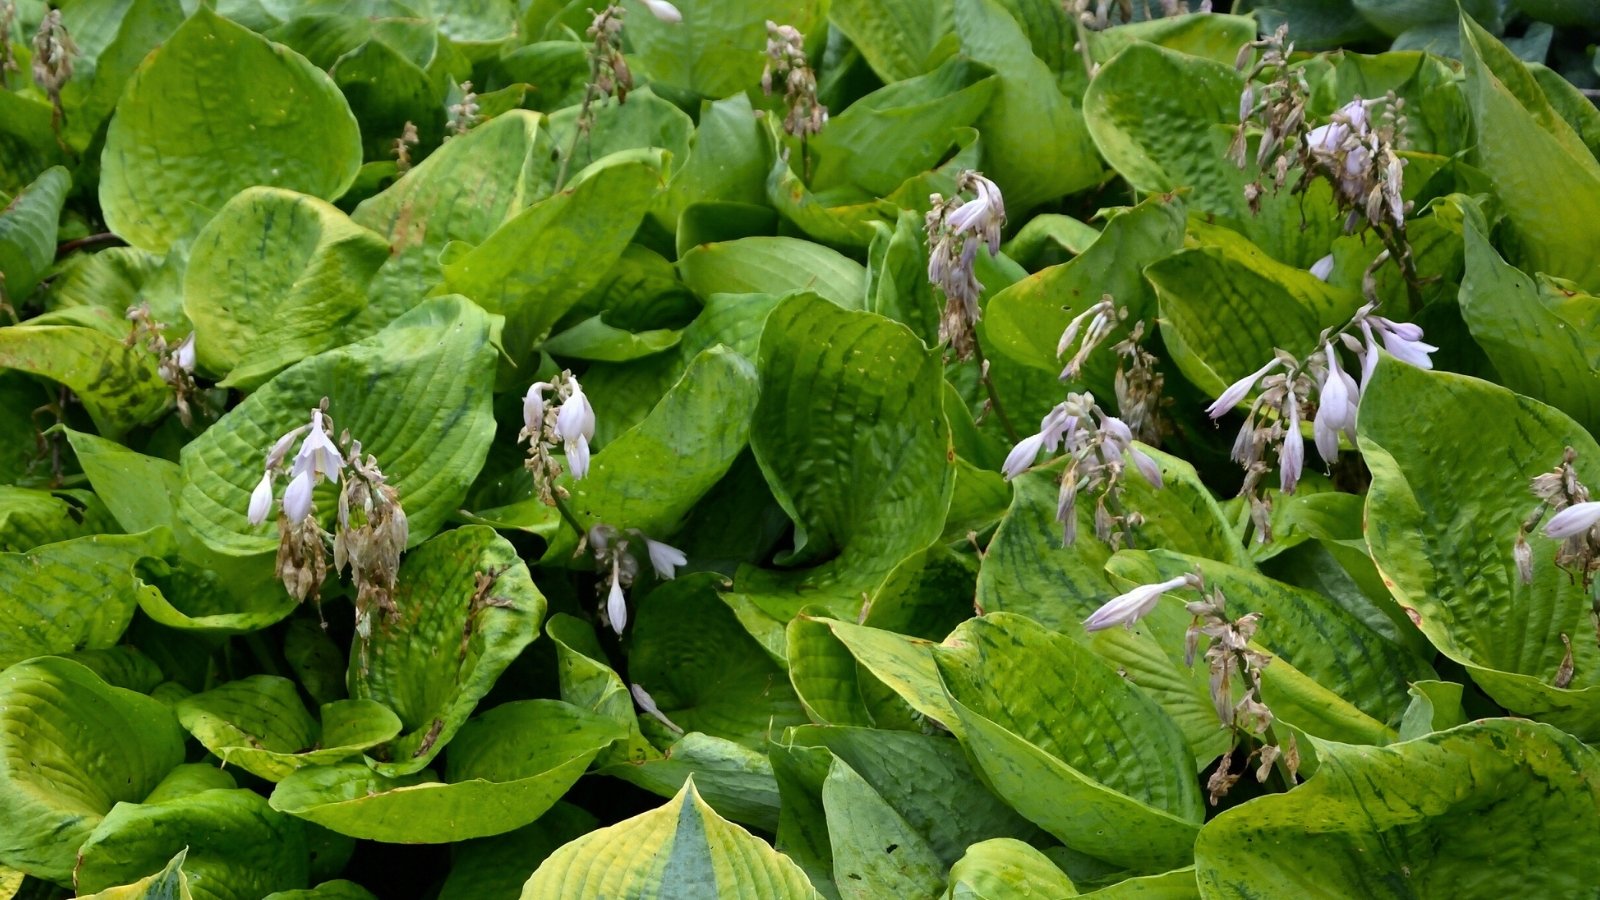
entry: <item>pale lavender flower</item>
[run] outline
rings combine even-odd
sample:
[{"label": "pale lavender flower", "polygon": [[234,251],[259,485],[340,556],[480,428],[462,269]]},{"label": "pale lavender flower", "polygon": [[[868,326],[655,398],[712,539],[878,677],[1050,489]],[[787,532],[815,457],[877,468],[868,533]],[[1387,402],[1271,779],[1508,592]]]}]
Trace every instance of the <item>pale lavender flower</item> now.
[{"label": "pale lavender flower", "polygon": [[1334,255],[1330,253],[1315,262],[1309,270],[1312,275],[1322,281],[1327,282],[1332,273],[1334,266]]},{"label": "pale lavender flower", "polygon": [[545,413],[545,405],[544,392],[551,387],[550,383],[544,382],[536,382],[530,386],[523,399],[523,411],[526,434],[537,434],[542,427]]},{"label": "pale lavender flower", "polygon": [[1045,443],[1045,434],[1037,433],[1023,439],[1010,451],[1001,468],[1005,480],[1009,481],[1017,477],[1031,467]]},{"label": "pale lavender flower", "polygon": [[663,22],[670,24],[677,24],[682,22],[682,12],[675,6],[666,0],[639,0],[653,16]]},{"label": "pale lavender flower", "polygon": [[291,523],[297,524],[305,520],[311,511],[314,483],[311,470],[307,469],[296,473],[289,483],[285,491],[282,503],[283,511]]},{"label": "pale lavender flower", "polygon": [[663,542],[645,538],[647,553],[652,566],[659,577],[666,580],[674,579],[677,568],[683,566],[687,563],[687,558],[682,551]]},{"label": "pale lavender flower", "polygon": [[1182,575],[1161,583],[1142,585],[1112,599],[1099,608],[1083,623],[1086,630],[1092,632],[1103,630],[1117,625],[1129,626],[1150,613],[1165,593],[1191,584],[1194,576]]},{"label": "pale lavender flower", "polygon": [[620,583],[620,566],[613,564],[607,604],[607,617],[613,630],[620,636],[626,628],[628,613],[625,594]]},{"label": "pale lavender flower", "polygon": [[1129,447],[1127,453],[1135,467],[1150,485],[1159,489],[1164,485],[1163,477],[1159,466],[1152,457],[1135,447]]},{"label": "pale lavender flower", "polygon": [[1300,418],[1298,404],[1294,394],[1291,390],[1285,398],[1286,415],[1284,439],[1279,451],[1280,473],[1280,485],[1283,493],[1293,493],[1303,470],[1304,456],[1304,439],[1300,432]]},{"label": "pale lavender flower", "polygon": [[273,499],[273,483],[271,469],[265,471],[260,482],[252,492],[248,509],[248,520],[251,525],[259,525],[265,522],[270,511]]},{"label": "pale lavender flower", "polygon": [[1319,454],[1326,463],[1331,465],[1337,457],[1340,432],[1353,429],[1356,410],[1356,399],[1349,390],[1353,383],[1342,369],[1332,344],[1327,342],[1324,349],[1328,362],[1328,372],[1319,390],[1318,408],[1314,420],[1314,439]]},{"label": "pale lavender flower", "polygon": [[1075,429],[1077,418],[1068,411],[1067,404],[1063,403],[1051,409],[1041,421],[1039,432],[1022,440],[1011,450],[1003,464],[1001,471],[1007,481],[1012,480],[1024,472],[1033,464],[1041,450],[1055,452]]},{"label": "pale lavender flower", "polygon": [[1567,539],[1583,534],[1600,522],[1600,501],[1590,501],[1573,504],[1559,511],[1549,520],[1545,527],[1546,536],[1553,539]]},{"label": "pale lavender flower", "polygon": [[576,378],[571,378],[571,394],[559,407],[554,432],[562,441],[570,470],[574,479],[583,479],[588,473],[590,457],[589,441],[593,438],[596,423],[594,411]]},{"label": "pale lavender flower", "polygon": [[1258,381],[1267,374],[1282,364],[1282,359],[1275,358],[1253,373],[1242,378],[1231,385],[1211,404],[1207,408],[1208,415],[1214,419],[1220,418],[1243,400]]},{"label": "pale lavender flower", "polygon": [[345,463],[342,455],[324,429],[323,417],[321,409],[314,409],[312,413],[311,428],[294,459],[293,472],[297,475],[304,473],[319,474],[336,483]]},{"label": "pale lavender flower", "polygon": [[641,710],[661,723],[670,730],[677,734],[684,734],[684,729],[674,723],[664,714],[648,692],[641,686],[637,684],[630,684],[630,692],[635,702]]}]

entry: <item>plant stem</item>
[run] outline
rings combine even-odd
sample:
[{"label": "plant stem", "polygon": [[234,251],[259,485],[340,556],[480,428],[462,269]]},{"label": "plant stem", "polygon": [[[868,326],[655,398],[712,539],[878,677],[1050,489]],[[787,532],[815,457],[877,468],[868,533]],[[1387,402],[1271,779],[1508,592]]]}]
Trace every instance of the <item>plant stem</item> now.
[{"label": "plant stem", "polygon": [[1021,438],[1003,408],[996,388],[989,372],[989,364],[981,348],[981,343],[973,336],[974,357],[979,367],[980,379],[986,390],[989,400],[989,407],[993,410],[1003,429],[1012,443],[1018,442]]},{"label": "plant stem", "polygon": [[109,232],[101,232],[61,243],[57,248],[55,256],[58,261],[76,250],[105,246],[126,246],[126,242],[118,236]]},{"label": "plant stem", "polygon": [[597,93],[596,84],[599,77],[600,56],[590,48],[590,72],[585,94],[575,126],[575,131],[567,153],[562,157],[552,192],[559,193],[564,186],[571,160],[575,154],[581,139],[590,126],[591,109]]},{"label": "plant stem", "polygon": [[559,493],[552,493],[553,504],[567,524],[574,529],[581,541],[588,531],[568,508]]}]

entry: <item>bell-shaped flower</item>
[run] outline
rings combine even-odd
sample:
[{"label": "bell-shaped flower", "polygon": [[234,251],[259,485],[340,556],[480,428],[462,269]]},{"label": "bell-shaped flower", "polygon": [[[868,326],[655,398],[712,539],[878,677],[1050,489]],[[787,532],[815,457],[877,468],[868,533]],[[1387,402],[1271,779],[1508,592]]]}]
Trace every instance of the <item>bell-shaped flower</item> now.
[{"label": "bell-shaped flower", "polygon": [[571,394],[558,409],[555,428],[556,434],[562,441],[569,468],[574,479],[583,479],[588,473],[590,457],[589,441],[593,438],[596,422],[594,411],[576,378],[571,378]]},{"label": "bell-shaped flower", "polygon": [[174,358],[177,364],[183,371],[192,373],[196,365],[195,334],[191,331],[177,347],[174,352]]},{"label": "bell-shaped flower", "polygon": [[1032,466],[1044,444],[1045,438],[1044,433],[1036,433],[1023,439],[1010,451],[1003,464],[1001,470],[1005,480],[1009,481],[1017,477]]},{"label": "bell-shaped flower", "polygon": [[525,429],[528,434],[537,434],[541,429],[545,414],[545,406],[544,391],[552,386],[546,382],[536,382],[530,386],[523,399],[523,412]]},{"label": "bell-shaped flower", "polygon": [[1239,404],[1259,380],[1283,362],[1277,357],[1261,368],[1230,385],[1214,402],[1207,407],[1207,414],[1214,419],[1219,418]]},{"label": "bell-shaped flower", "polygon": [[248,509],[248,520],[252,526],[264,523],[270,511],[273,499],[273,487],[271,471],[267,470],[263,475],[261,480],[251,494]]},{"label": "bell-shaped flower", "polygon": [[[1436,352],[1439,348],[1420,340],[1421,329],[1407,322],[1408,327],[1403,331],[1397,328],[1379,327],[1385,347],[1391,355],[1402,361],[1423,369],[1432,369],[1432,364],[1429,354]],[[1417,338],[1407,338],[1405,334],[1415,333]]]},{"label": "bell-shaped flower", "polygon": [[687,558],[682,551],[663,542],[645,538],[647,553],[652,566],[659,577],[666,580],[674,579],[677,568],[687,563]]},{"label": "bell-shaped flower", "polygon": [[311,427],[294,459],[293,472],[297,475],[301,474],[320,475],[337,482],[345,463],[342,455],[324,428],[322,411],[313,409]]},{"label": "bell-shaped flower", "polygon": [[1330,368],[1319,390],[1318,408],[1314,420],[1314,439],[1319,454],[1327,464],[1332,465],[1337,456],[1339,445],[1339,433],[1353,427],[1356,409],[1356,403],[1349,390],[1351,382],[1340,366],[1330,341],[1324,347]]},{"label": "bell-shaped flower", "polygon": [[287,486],[282,501],[283,511],[292,523],[299,524],[309,515],[312,505],[314,483],[310,470],[304,470],[296,473]]},{"label": "bell-shaped flower", "polygon": [[642,3],[651,14],[660,21],[670,24],[677,24],[682,22],[682,14],[676,6],[666,0],[641,0]]},{"label": "bell-shaped flower", "polygon": [[1280,473],[1280,487],[1284,493],[1293,493],[1303,471],[1304,459],[1304,439],[1300,431],[1300,419],[1297,401],[1292,391],[1286,398],[1286,408],[1287,414],[1283,442],[1279,451]]},{"label": "bell-shaped flower", "polygon": [[1143,478],[1153,487],[1159,489],[1163,487],[1163,477],[1159,466],[1154,459],[1136,447],[1130,446],[1127,451],[1127,455]]},{"label": "bell-shaped flower", "polygon": [[1556,513],[1545,526],[1545,535],[1553,539],[1567,539],[1583,534],[1600,522],[1600,501],[1586,501],[1569,506]]},{"label": "bell-shaped flower", "polygon": [[1117,625],[1130,626],[1153,610],[1156,604],[1165,593],[1189,584],[1192,576],[1184,575],[1156,584],[1142,585],[1116,597],[1099,608],[1083,622],[1085,629],[1090,632],[1100,631]]},{"label": "bell-shaped flower", "polygon": [[1324,282],[1327,282],[1332,273],[1334,266],[1334,255],[1330,253],[1315,262],[1309,269],[1310,273],[1315,277]]},{"label": "bell-shaped flower", "polygon": [[620,568],[613,564],[607,604],[607,617],[613,630],[619,635],[623,633],[627,624],[628,612],[625,595],[620,583]]}]

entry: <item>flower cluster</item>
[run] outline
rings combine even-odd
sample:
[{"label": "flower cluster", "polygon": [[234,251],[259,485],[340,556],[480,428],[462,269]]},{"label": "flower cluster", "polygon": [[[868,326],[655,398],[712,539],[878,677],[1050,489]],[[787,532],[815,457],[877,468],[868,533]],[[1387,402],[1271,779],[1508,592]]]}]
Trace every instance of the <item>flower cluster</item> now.
[{"label": "flower cluster", "polygon": [[446,130],[452,135],[461,135],[469,131],[481,121],[480,108],[477,95],[473,90],[473,83],[469,80],[462,82],[453,88],[451,93],[456,99],[447,106],[447,117]]},{"label": "flower cluster", "polygon": [[173,390],[175,403],[180,420],[185,427],[193,426],[193,403],[199,395],[199,388],[193,376],[196,365],[195,336],[192,331],[177,345],[170,345],[164,335],[166,326],[154,319],[148,304],[142,303],[127,309],[126,318],[134,325],[125,341],[127,346],[142,345],[157,358],[157,373]]},{"label": "flower cluster", "polygon": [[419,144],[420,140],[416,125],[409,120],[404,123],[401,135],[393,143],[393,152],[396,158],[396,173],[402,175],[412,168],[411,149]]},{"label": "flower cluster", "polygon": [[[290,594],[300,601],[316,598],[328,572],[327,554],[329,538],[315,515],[314,488],[325,481],[341,485],[332,544],[335,574],[348,569],[356,589],[356,627],[361,638],[370,637],[372,613],[377,609],[392,617],[397,611],[392,600],[401,554],[409,539],[409,525],[395,489],[387,483],[373,456],[362,457],[362,446],[345,432],[337,445],[332,437],[333,426],[324,401],[311,411],[310,422],[283,434],[266,453],[263,476],[250,497],[246,516],[252,525],[264,524],[272,510],[276,481],[281,475],[289,478],[279,503],[277,574]],[[288,452],[298,440],[301,444],[291,460]]]},{"label": "flower cluster", "polygon": [[[613,2],[595,15],[586,33],[590,40],[588,55],[590,69],[570,146],[561,159],[555,183],[557,191],[565,184],[569,168],[580,141],[590,134],[598,118],[598,104],[613,96],[620,104],[625,103],[627,94],[634,86],[633,76],[624,55],[622,37],[624,8]],[[682,16],[675,6],[666,0],[642,0],[647,10],[656,18],[669,24],[681,22]]]},{"label": "flower cluster", "polygon": [[597,524],[588,531],[587,542],[599,569],[608,573],[608,587],[604,613],[605,619],[618,635],[622,634],[628,622],[628,611],[625,590],[631,587],[639,572],[639,562],[629,551],[631,543],[629,537],[635,538],[643,544],[648,561],[658,577],[664,580],[674,579],[677,569],[688,562],[684,552],[663,542],[652,540],[636,529],[629,529],[625,532],[604,524]]},{"label": "flower cluster", "polygon": [[[1262,698],[1262,672],[1272,658],[1250,645],[1261,617],[1253,612],[1232,620],[1226,613],[1226,597],[1219,588],[1208,588],[1200,573],[1187,573],[1159,583],[1139,585],[1105,603],[1084,621],[1085,630],[1093,632],[1120,625],[1129,628],[1154,610],[1160,599],[1169,592],[1186,589],[1200,593],[1200,599],[1184,605],[1193,618],[1186,634],[1185,664],[1192,668],[1201,637],[1209,638],[1204,656],[1210,673],[1210,695],[1220,720],[1233,734],[1233,743],[1206,784],[1213,805],[1228,792],[1240,776],[1232,771],[1232,756],[1244,739],[1258,744],[1247,753],[1246,760],[1259,755],[1257,781],[1265,781],[1274,765],[1281,764],[1287,781],[1292,785],[1298,768],[1298,754],[1292,733],[1286,743],[1280,744],[1273,731],[1274,716]],[[1243,682],[1243,697],[1234,702],[1235,680]]]},{"label": "flower cluster", "polygon": [[536,382],[530,386],[523,399],[524,427],[518,435],[518,442],[527,441],[529,446],[525,466],[533,477],[538,496],[548,505],[554,505],[565,493],[556,482],[563,470],[551,453],[558,442],[562,445],[566,466],[576,481],[587,477],[590,460],[590,442],[593,438],[596,425],[595,413],[577,378],[569,371],[564,371],[550,382]]},{"label": "flower cluster", "polygon": [[[1157,358],[1142,347],[1145,321],[1136,322],[1126,338],[1111,346],[1119,358],[1114,383],[1118,412],[1139,441],[1157,445],[1167,429],[1160,414],[1167,401],[1163,398],[1164,376],[1156,367]],[[1073,381],[1081,376],[1083,366],[1094,349],[1110,335],[1117,323],[1128,319],[1128,309],[1117,306],[1111,294],[1103,294],[1101,299],[1075,316],[1064,330],[1057,347],[1057,357],[1065,356],[1076,345],[1077,349],[1061,372],[1061,381]]]},{"label": "flower cluster", "polygon": [[[951,344],[959,361],[971,359],[977,351],[976,324],[982,316],[978,301],[983,289],[974,272],[978,247],[985,244],[992,257],[999,252],[1001,232],[1006,220],[1004,202],[999,187],[978,172],[965,169],[956,180],[957,195],[947,200],[937,193],[931,195],[925,226],[929,250],[928,280],[943,292],[947,301],[940,325],[939,341]],[[973,192],[974,199],[962,201],[959,195],[963,192]]]},{"label": "flower cluster", "polygon": [[[1393,356],[1418,368],[1431,369],[1430,354],[1439,349],[1422,341],[1422,329],[1413,323],[1399,323],[1375,314],[1376,303],[1363,304],[1348,323],[1336,330],[1325,330],[1318,339],[1318,349],[1303,359],[1278,349],[1274,358],[1259,369],[1231,384],[1206,410],[1216,420],[1237,406],[1259,384],[1260,392],[1251,405],[1230,454],[1247,472],[1241,493],[1250,499],[1251,517],[1262,541],[1271,541],[1270,504],[1258,493],[1259,484],[1270,468],[1264,460],[1275,447],[1282,493],[1293,493],[1303,472],[1305,451],[1302,423],[1312,421],[1315,448],[1330,468],[1338,456],[1340,435],[1354,443],[1357,408],[1378,361],[1378,339]],[[1339,348],[1355,354],[1361,374],[1359,382],[1343,369]]]},{"label": "flower cluster", "polygon": [[1076,504],[1079,493],[1088,493],[1096,497],[1094,520],[1097,537],[1113,544],[1132,545],[1131,530],[1143,522],[1141,516],[1123,510],[1121,499],[1125,461],[1130,461],[1144,479],[1158,489],[1164,484],[1160,468],[1154,460],[1133,444],[1133,433],[1123,421],[1104,412],[1089,393],[1069,393],[1067,400],[1053,408],[1041,421],[1039,431],[1017,443],[1005,460],[1001,470],[1007,481],[1015,478],[1031,467],[1041,452],[1052,454],[1063,452],[1069,460],[1061,477],[1056,518],[1063,528],[1063,542],[1069,545],[1075,542],[1077,525]]},{"label": "flower cluster", "polygon": [[53,108],[52,123],[58,135],[63,121],[61,90],[72,77],[74,70],[74,58],[79,54],[79,50],[65,26],[59,9],[51,9],[42,19],[33,43],[32,75],[36,83],[48,96]]},{"label": "flower cluster", "polygon": [[768,37],[766,49],[767,62],[761,78],[762,91],[769,96],[773,93],[775,83],[782,83],[787,114],[783,123],[785,132],[802,140],[821,131],[828,121],[828,108],[818,101],[815,71],[810,66],[804,47],[804,37],[796,28],[767,20],[766,25]]},{"label": "flower cluster", "polygon": [[[1586,590],[1590,589],[1600,568],[1600,501],[1591,501],[1588,487],[1578,479],[1575,466],[1577,451],[1567,446],[1561,462],[1553,471],[1540,474],[1531,480],[1530,488],[1539,503],[1523,524],[1516,542],[1514,554],[1520,576],[1526,584],[1532,581],[1532,553],[1525,537],[1536,528],[1547,513],[1554,513],[1545,524],[1544,533],[1550,539],[1562,541],[1555,557],[1556,565],[1579,579]],[[1600,606],[1597,606],[1597,630],[1600,630]]]}]

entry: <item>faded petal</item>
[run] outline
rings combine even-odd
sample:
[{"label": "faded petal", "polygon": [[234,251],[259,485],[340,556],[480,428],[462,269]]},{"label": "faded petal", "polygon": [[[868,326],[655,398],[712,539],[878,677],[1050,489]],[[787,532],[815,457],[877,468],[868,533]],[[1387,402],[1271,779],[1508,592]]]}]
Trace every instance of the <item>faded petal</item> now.
[{"label": "faded petal", "polygon": [[273,498],[273,485],[270,471],[266,471],[263,475],[261,480],[252,492],[248,508],[248,519],[251,525],[259,525],[264,523],[270,511]]},{"label": "faded petal", "polygon": [[1572,505],[1558,512],[1549,520],[1544,529],[1546,536],[1555,539],[1566,539],[1585,533],[1600,521],[1600,501],[1589,501]]},{"label": "faded petal", "polygon": [[1138,586],[1101,606],[1084,623],[1085,629],[1091,633],[1118,625],[1131,625],[1152,611],[1160,597],[1169,591],[1184,586],[1188,581],[1188,576],[1180,576],[1164,582]]},{"label": "faded petal", "polygon": [[655,571],[660,578],[670,580],[674,578],[676,569],[687,563],[686,555],[680,550],[665,543],[646,538],[645,542],[649,559]]},{"label": "faded petal", "polygon": [[312,505],[314,483],[310,470],[298,471],[290,481],[285,491],[282,503],[284,512],[291,522],[297,524],[301,522],[309,515]]}]

